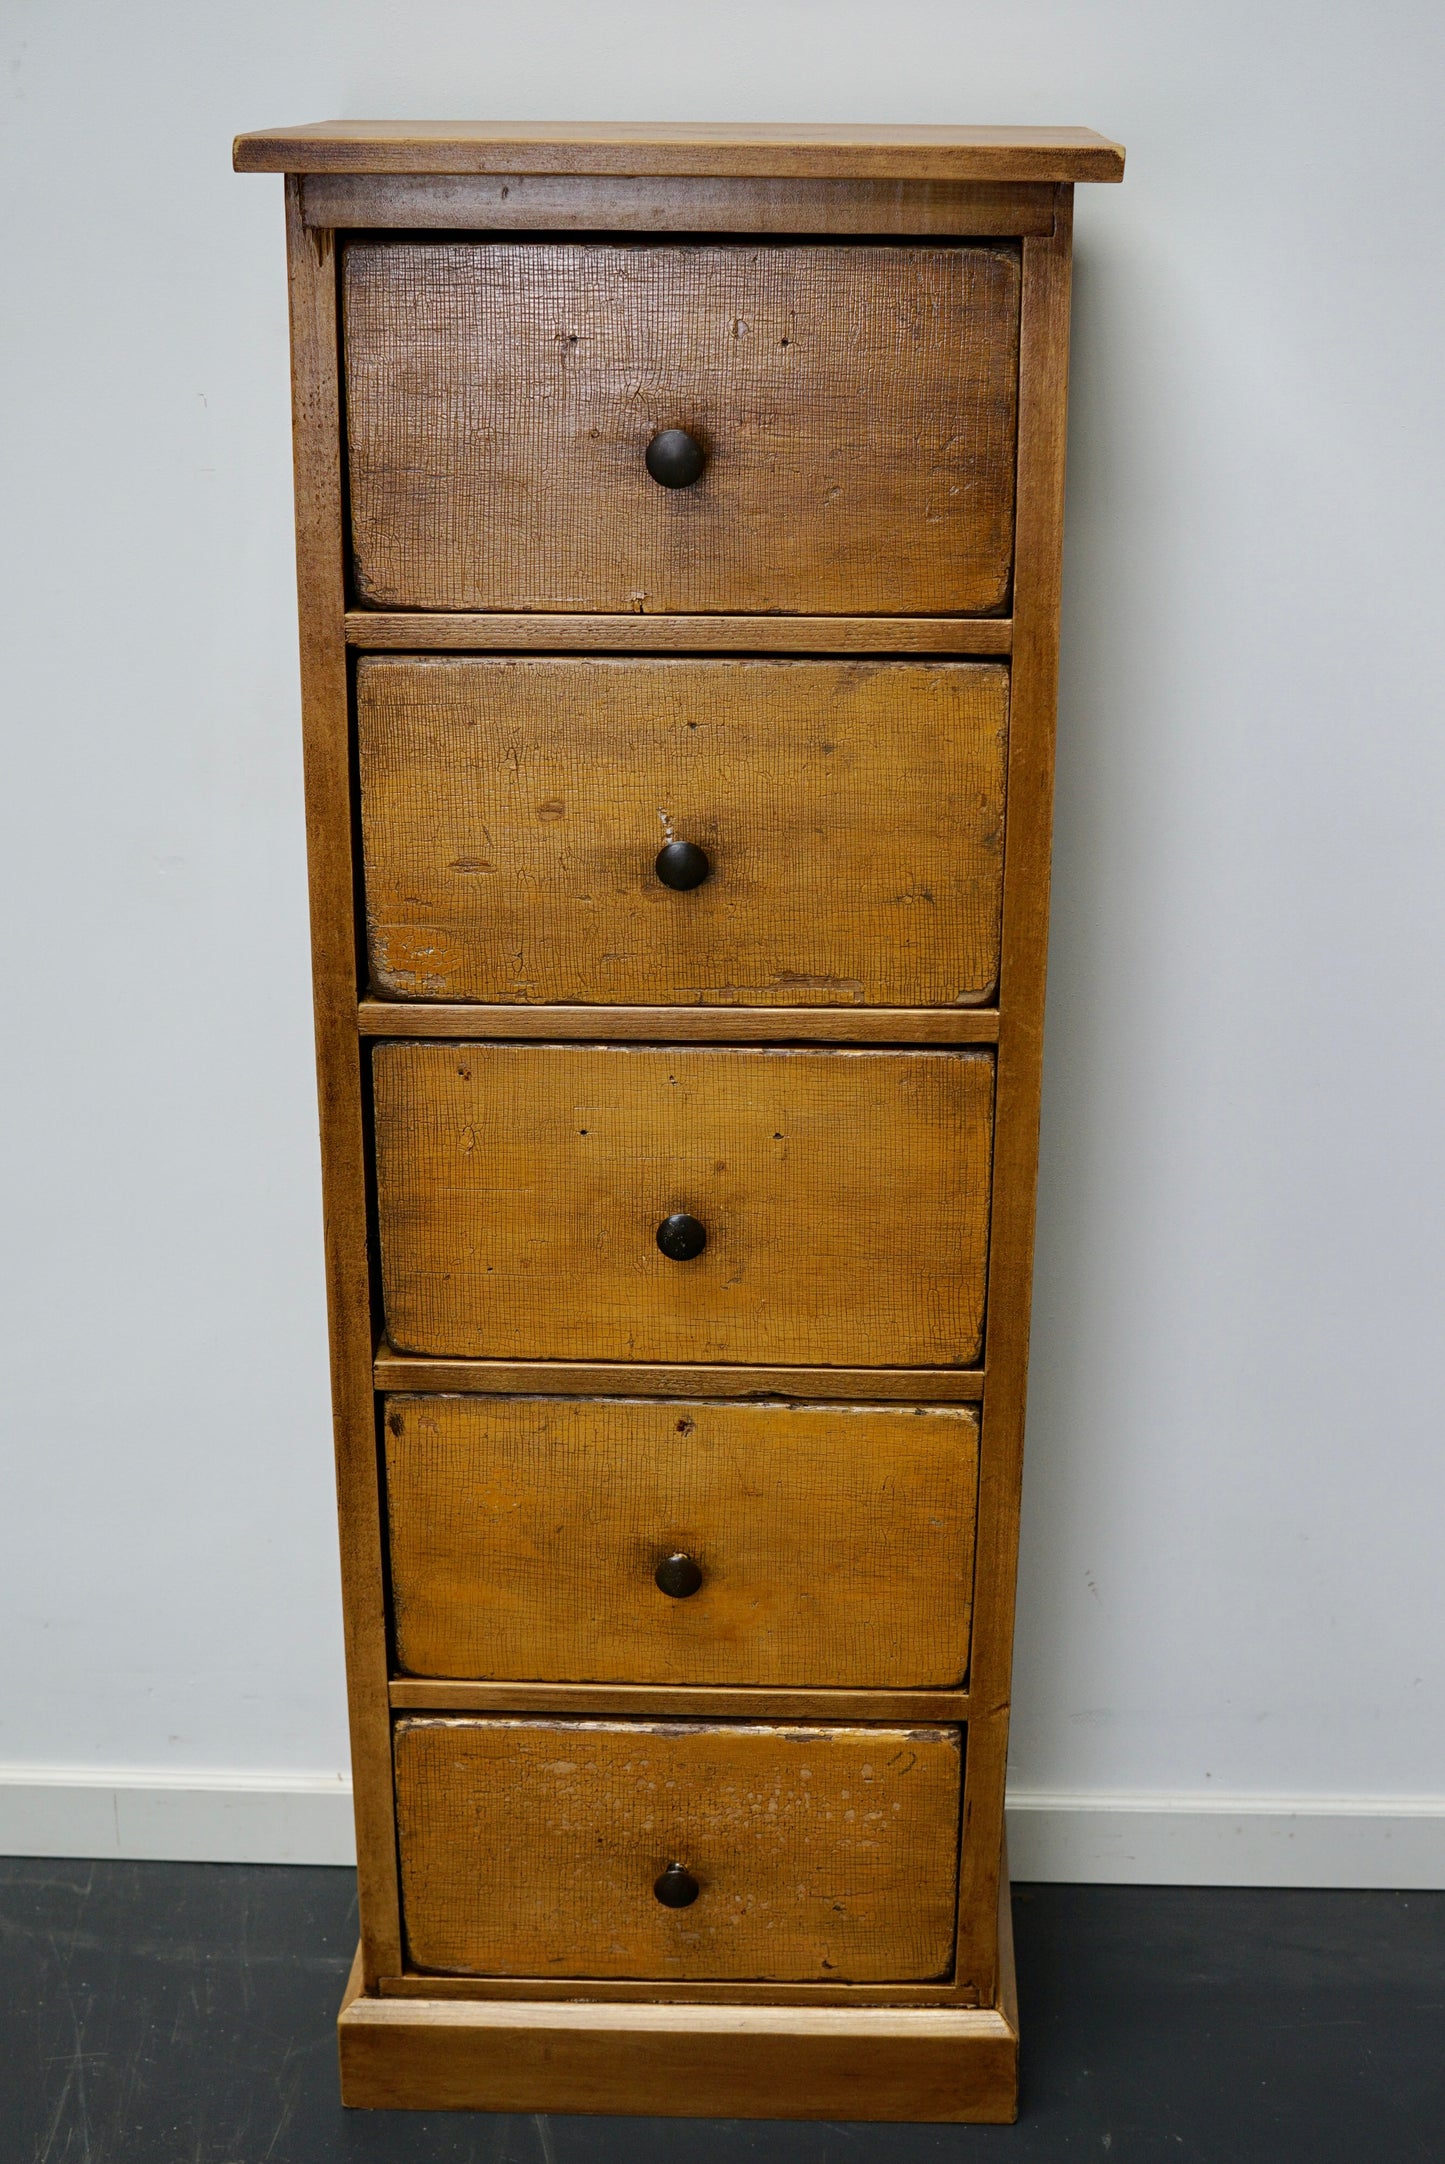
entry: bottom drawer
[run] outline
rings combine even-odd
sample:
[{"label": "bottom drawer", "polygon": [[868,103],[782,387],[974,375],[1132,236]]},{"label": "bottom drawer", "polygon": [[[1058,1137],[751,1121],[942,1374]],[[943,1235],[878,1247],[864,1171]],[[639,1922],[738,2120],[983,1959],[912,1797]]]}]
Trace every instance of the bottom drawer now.
[{"label": "bottom drawer", "polygon": [[[412,1966],[432,1972],[504,1976],[867,1982],[935,1981],[952,1969],[963,1739],[960,1729],[424,1717],[398,1721],[393,1744],[405,1929]],[[661,1890],[696,1897],[668,1906],[656,1883],[675,1864],[689,1876]]]}]

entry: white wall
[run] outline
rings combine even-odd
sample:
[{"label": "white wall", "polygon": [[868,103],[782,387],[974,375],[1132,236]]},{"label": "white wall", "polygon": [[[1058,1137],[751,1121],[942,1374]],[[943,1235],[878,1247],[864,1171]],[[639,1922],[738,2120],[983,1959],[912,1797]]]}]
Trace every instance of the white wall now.
[{"label": "white wall", "polygon": [[1015,1740],[1015,1783],[1038,1812],[1171,1806],[1182,1822],[1212,1795],[1426,1819],[1445,1830],[1440,1327],[1442,748],[1439,684],[1442,310],[1435,173],[1444,17],[1430,0],[1328,7],[1235,0],[952,0],[465,4],[10,0],[4,14],[4,840],[5,1414],[0,1549],[0,1779],[200,1785],[230,1768],[291,1794],[323,1789],[345,1763],[325,1378],[300,810],[279,182],[231,176],[236,129],[335,114],[1084,121],[1128,143],[1125,187],[1081,190],[1054,946]]}]

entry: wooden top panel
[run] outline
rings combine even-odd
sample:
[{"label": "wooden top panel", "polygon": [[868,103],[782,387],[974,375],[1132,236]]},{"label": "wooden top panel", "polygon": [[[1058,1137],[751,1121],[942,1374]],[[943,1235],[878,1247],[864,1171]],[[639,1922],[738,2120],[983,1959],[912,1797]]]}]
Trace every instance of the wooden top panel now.
[{"label": "wooden top panel", "polygon": [[1123,147],[1088,129],[1074,127],[890,126],[462,121],[338,120],[244,133],[233,144],[236,171],[459,174],[532,173],[813,178],[1030,182],[1119,181],[1123,173]]}]

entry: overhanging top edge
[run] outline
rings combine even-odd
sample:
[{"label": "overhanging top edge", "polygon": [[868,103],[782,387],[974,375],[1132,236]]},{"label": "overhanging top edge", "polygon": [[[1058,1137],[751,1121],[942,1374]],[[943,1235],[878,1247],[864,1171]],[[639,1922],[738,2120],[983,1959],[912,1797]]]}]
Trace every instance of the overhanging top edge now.
[{"label": "overhanging top edge", "polygon": [[240,172],[468,175],[494,173],[681,177],[806,178],[1023,182],[1119,181],[1125,164],[1122,146],[1091,130],[1076,127],[800,126],[611,123],[603,124],[336,120],[240,134],[234,141],[233,163]]}]

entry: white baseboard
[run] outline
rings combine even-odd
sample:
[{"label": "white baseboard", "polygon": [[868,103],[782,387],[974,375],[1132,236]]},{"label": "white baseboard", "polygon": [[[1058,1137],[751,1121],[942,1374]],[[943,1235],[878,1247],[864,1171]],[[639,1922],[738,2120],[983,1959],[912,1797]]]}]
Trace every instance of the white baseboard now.
[{"label": "white baseboard", "polygon": [[[1011,1873],[1019,1881],[1416,1889],[1445,1888],[1445,1796],[1298,1797],[1197,1794],[1010,1792],[1008,1816]],[[350,1784],[340,1775],[256,1774],[224,1770],[181,1774],[162,1769],[0,1767],[0,1856],[346,1865],[354,1861]]]},{"label": "white baseboard", "polygon": [[0,1855],[231,1863],[354,1864],[351,1781],[344,1775],[261,1774],[224,1770],[181,1773],[167,1769],[55,1768],[0,1765]]},{"label": "white baseboard", "polygon": [[1445,1796],[1235,1796],[1206,1793],[1059,1793],[1010,1791],[1008,1802],[1009,1866],[1014,1879],[1092,1883],[1368,1888],[1405,1890],[1445,1888]]}]

